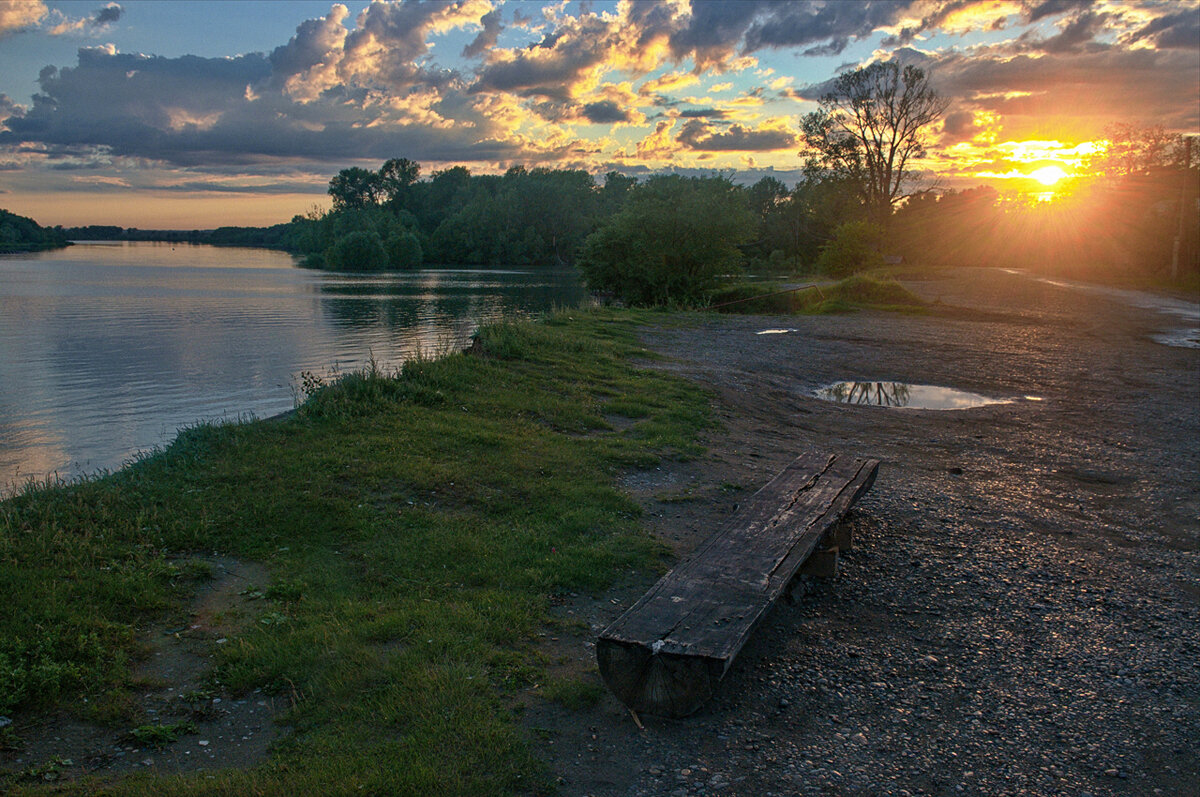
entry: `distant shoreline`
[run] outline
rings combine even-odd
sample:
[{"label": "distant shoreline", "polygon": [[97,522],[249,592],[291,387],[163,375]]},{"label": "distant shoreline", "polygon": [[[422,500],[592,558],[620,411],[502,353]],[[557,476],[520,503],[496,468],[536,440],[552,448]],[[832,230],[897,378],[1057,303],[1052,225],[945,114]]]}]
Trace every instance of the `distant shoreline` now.
[{"label": "distant shoreline", "polygon": [[47,251],[65,248],[75,244],[71,241],[67,241],[60,243],[42,243],[14,244],[0,245],[0,254],[18,254],[39,251]]}]

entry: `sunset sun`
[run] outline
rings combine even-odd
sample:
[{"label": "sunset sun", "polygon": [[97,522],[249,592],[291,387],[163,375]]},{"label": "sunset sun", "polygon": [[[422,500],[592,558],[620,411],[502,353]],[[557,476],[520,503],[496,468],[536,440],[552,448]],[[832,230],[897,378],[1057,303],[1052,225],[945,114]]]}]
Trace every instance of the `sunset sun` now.
[{"label": "sunset sun", "polygon": [[1048,187],[1053,186],[1061,180],[1069,176],[1061,167],[1053,165],[1039,168],[1028,175],[1041,184]]}]

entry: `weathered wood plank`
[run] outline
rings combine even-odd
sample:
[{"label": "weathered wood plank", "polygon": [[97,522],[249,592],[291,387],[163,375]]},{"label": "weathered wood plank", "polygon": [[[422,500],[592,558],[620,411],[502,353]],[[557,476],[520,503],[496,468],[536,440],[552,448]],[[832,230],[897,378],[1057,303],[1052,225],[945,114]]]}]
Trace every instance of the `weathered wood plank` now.
[{"label": "weathered wood plank", "polygon": [[834,455],[807,454],[797,458],[746,502],[705,544],[651,588],[645,595],[601,634],[597,642],[598,666],[608,686],[627,705],[640,711],[681,717],[695,710],[710,696],[755,627],[822,539],[857,499],[872,486],[879,461],[855,459]]}]

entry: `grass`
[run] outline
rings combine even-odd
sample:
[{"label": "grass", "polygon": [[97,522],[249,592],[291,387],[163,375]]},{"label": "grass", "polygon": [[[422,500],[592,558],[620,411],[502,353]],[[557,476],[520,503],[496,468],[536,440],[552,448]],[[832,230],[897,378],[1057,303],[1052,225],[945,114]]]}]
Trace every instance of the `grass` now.
[{"label": "grass", "polygon": [[919,312],[924,306],[924,302],[894,279],[855,275],[835,283],[796,290],[787,290],[778,284],[764,283],[736,283],[719,290],[710,297],[710,307],[721,312],[753,314],[824,314],[846,312],[862,309],[880,309],[905,312]]},{"label": "grass", "polygon": [[[264,563],[271,577],[243,630],[212,650],[211,693],[239,694],[255,688],[288,695],[295,705],[279,719],[292,729],[264,764],[254,769],[156,778],[133,776],[72,783],[71,792],[128,795],[361,793],[495,795],[551,791],[515,717],[515,691],[547,680],[536,642],[555,593],[601,591],[627,569],[658,569],[663,551],[639,526],[637,506],[614,486],[619,472],[698,454],[697,433],[710,422],[705,395],[688,382],[630,364],[651,356],[636,345],[635,326],[657,317],[643,312],[577,311],[558,312],[539,323],[503,323],[481,329],[475,353],[410,362],[396,376],[367,371],[315,389],[294,415],[283,420],[198,426],[183,431],[167,449],[101,479],[32,488],[0,505],[0,713],[24,719],[87,705],[136,706],[133,671],[149,629],[178,623],[198,587],[211,575],[202,558],[216,554]],[[560,684],[550,691],[566,705],[584,705],[596,696],[594,685]],[[0,774],[0,787],[39,793],[57,788],[28,782]],[[127,728],[143,719],[115,710],[106,719]],[[604,420],[616,413],[637,420],[620,432]]]},{"label": "grass", "polygon": [[131,730],[129,734],[130,739],[147,746],[156,747],[163,747],[178,740],[185,735],[198,733],[196,725],[190,721],[182,721],[166,725],[156,724],[141,725]]}]

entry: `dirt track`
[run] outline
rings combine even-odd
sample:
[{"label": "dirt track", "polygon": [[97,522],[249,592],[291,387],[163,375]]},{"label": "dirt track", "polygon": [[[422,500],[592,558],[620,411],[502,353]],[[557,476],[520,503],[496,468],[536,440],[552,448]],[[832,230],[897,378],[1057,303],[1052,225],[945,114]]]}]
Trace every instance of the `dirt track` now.
[{"label": "dirt track", "polygon": [[[1200,367],[1200,351],[1154,343],[1164,318],[1106,297],[1003,272],[970,270],[908,286],[939,306],[928,316],[868,313],[831,317],[718,317],[689,329],[645,330],[645,344],[669,358],[656,364],[711,387],[723,429],[712,436],[708,458],[629,476],[626,484],[643,501],[653,530],[686,555],[746,497],[801,450],[834,450],[883,460],[877,483],[851,516],[857,538],[836,582],[818,584],[796,603],[778,607],[742,653],[714,701],[686,721],[647,719],[641,732],[611,695],[590,711],[532,708],[526,720],[567,795],[1017,794],[1190,795],[1200,778]],[[952,412],[834,405],[811,397],[816,388],[843,379],[894,381],[959,388],[1012,402]],[[627,583],[604,600],[564,606],[598,632],[649,585]],[[559,641],[564,669],[595,672],[589,637]],[[756,335],[769,328],[793,328],[786,334]]]}]

